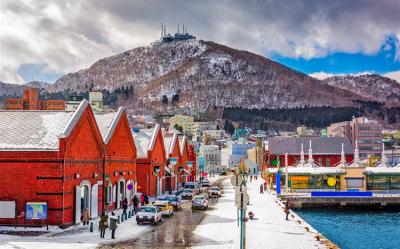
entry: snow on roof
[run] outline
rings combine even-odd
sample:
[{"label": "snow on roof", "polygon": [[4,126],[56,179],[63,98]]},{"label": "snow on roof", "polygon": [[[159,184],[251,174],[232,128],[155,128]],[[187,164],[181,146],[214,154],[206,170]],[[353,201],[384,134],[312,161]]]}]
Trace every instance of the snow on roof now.
[{"label": "snow on roof", "polygon": [[312,150],[314,155],[328,154],[331,155],[340,155],[341,153],[342,143],[344,146],[344,151],[346,155],[353,154],[353,149],[350,142],[347,138],[337,137],[274,137],[268,139],[268,149],[271,154],[276,155],[282,155],[286,153],[294,155],[300,155],[301,151],[301,143],[304,147],[304,151],[309,151],[309,142],[311,139],[312,145]]},{"label": "snow on roof", "polygon": [[124,108],[120,107],[117,112],[105,113],[96,113],[95,116],[96,121],[104,142],[107,144],[111,138],[115,129],[118,124],[118,123],[124,112]]},{"label": "snow on roof", "polygon": [[181,155],[183,155],[185,143],[187,142],[187,138],[185,134],[180,140],[179,138],[180,142],[180,149]]},{"label": "snow on roof", "polygon": [[145,158],[147,157],[147,153],[148,151],[153,149],[155,142],[156,136],[157,134],[160,129],[160,125],[158,123],[154,128],[150,129],[140,129],[139,132],[132,132],[135,143],[135,145],[137,150],[137,154],[139,158]]},{"label": "snow on roof", "polygon": [[[341,168],[329,167],[288,167],[288,174],[293,175],[298,175],[296,174],[302,175],[306,174],[307,175],[329,175],[344,174],[345,170]],[[270,168],[267,170],[271,173],[275,173],[277,172],[277,168]],[[281,168],[281,173],[284,174],[286,169],[285,168]]]},{"label": "snow on roof", "polygon": [[372,174],[370,175],[377,174],[389,174],[400,175],[400,167],[367,167],[364,172],[366,174]]},{"label": "snow on roof", "polygon": [[175,133],[174,132],[173,136],[164,136],[164,145],[167,158],[168,158],[170,153],[172,154],[173,152],[173,147],[175,142],[177,138],[177,134]]},{"label": "snow on roof", "polygon": [[87,100],[83,100],[75,112],[59,111],[34,111],[30,110],[6,111],[0,111],[0,150],[9,151],[15,151],[13,150],[24,151],[51,150],[59,150],[59,138],[66,137],[68,136],[75,126],[88,104]]}]

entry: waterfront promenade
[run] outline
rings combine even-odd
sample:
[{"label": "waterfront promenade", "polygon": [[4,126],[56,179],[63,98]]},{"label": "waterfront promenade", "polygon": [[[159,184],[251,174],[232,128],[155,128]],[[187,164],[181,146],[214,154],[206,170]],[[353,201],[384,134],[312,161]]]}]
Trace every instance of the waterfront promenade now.
[{"label": "waterfront promenade", "polygon": [[[258,181],[248,182],[248,191],[250,198],[250,204],[246,212],[252,211],[255,215],[255,220],[249,220],[246,224],[246,240],[247,248],[256,249],[272,248],[273,249],[291,249],[296,248],[300,249],[317,248],[332,248],[324,238],[308,224],[296,215],[290,216],[290,220],[286,221],[282,206],[275,195],[266,193],[262,194],[259,193],[260,185],[264,182],[259,177]],[[234,188],[227,179],[223,184],[224,191],[223,195],[218,202],[215,209],[206,212],[209,213],[194,232],[197,236],[210,239],[208,245],[204,245],[192,248],[213,248],[218,249],[239,248],[240,238],[236,218],[237,210],[234,204]],[[318,234],[322,241],[317,241],[316,237]],[[301,223],[297,223],[300,219]]]}]

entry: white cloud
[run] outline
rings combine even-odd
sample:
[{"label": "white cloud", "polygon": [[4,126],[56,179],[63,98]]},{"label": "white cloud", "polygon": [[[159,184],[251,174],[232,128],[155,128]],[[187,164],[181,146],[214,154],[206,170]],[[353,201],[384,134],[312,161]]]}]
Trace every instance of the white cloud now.
[{"label": "white cloud", "polygon": [[396,71],[388,72],[384,74],[383,75],[383,76],[396,80],[399,84],[400,82],[400,70],[398,71]]},{"label": "white cloud", "polygon": [[[23,82],[17,68],[24,64],[47,64],[47,72],[64,73],[75,71],[89,66],[98,59],[142,45],[148,44],[159,38],[161,22],[166,22],[169,33],[175,33],[177,23],[186,23],[189,31],[194,33],[200,39],[211,40],[237,48],[268,55],[273,54],[297,58],[310,58],[321,57],[334,52],[374,54],[379,50],[388,36],[394,36],[400,41],[400,28],[398,14],[400,2],[396,0],[377,1],[347,0],[328,1],[314,0],[301,0],[297,1],[281,0],[258,1],[254,0],[189,1],[169,0],[162,1],[148,0],[144,1],[102,0],[77,1],[71,0],[57,1],[35,0],[0,0],[0,80],[10,82]],[[400,60],[399,42],[397,40],[397,60]]]}]

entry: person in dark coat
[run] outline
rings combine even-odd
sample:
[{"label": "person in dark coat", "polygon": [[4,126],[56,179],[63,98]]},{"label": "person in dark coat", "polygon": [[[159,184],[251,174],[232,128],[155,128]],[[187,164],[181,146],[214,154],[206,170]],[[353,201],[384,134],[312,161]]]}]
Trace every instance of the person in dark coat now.
[{"label": "person in dark coat", "polygon": [[114,239],[115,239],[115,232],[117,228],[117,217],[116,217],[114,212],[112,212],[110,218],[110,227],[109,225],[111,232],[111,238]]},{"label": "person in dark coat", "polygon": [[147,194],[145,194],[144,197],[144,202],[146,205],[149,204],[149,198]]},{"label": "person in dark coat", "polygon": [[122,204],[123,212],[123,214],[125,214],[127,210],[128,206],[128,202],[127,198],[124,198],[124,199],[121,204]]},{"label": "person in dark coat", "polygon": [[288,220],[288,218],[290,211],[290,199],[287,199],[286,201],[284,210],[286,214],[286,220]]},{"label": "person in dark coat", "polygon": [[260,186],[260,194],[263,194],[264,192],[264,187],[262,183]]},{"label": "person in dark coat", "polygon": [[136,195],[135,194],[132,200],[134,208],[135,215],[137,213],[138,209],[139,201]]},{"label": "person in dark coat", "polygon": [[99,226],[100,230],[100,237],[103,238],[104,238],[105,234],[105,231],[108,227],[108,215],[103,211],[100,217],[100,222]]},{"label": "person in dark coat", "polygon": [[144,195],[145,194],[141,194],[140,198],[141,206],[143,206],[145,202]]}]

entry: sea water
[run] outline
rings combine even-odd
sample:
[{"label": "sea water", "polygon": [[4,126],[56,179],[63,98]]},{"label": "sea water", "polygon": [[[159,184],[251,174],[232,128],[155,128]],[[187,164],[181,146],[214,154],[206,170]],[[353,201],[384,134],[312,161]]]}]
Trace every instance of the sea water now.
[{"label": "sea water", "polygon": [[342,249],[400,249],[400,211],[353,210],[345,209],[322,208],[320,209],[303,209],[295,210],[296,213],[322,234]]}]

